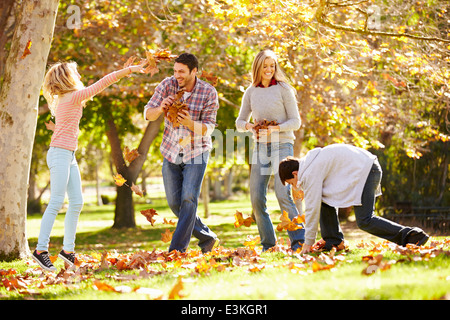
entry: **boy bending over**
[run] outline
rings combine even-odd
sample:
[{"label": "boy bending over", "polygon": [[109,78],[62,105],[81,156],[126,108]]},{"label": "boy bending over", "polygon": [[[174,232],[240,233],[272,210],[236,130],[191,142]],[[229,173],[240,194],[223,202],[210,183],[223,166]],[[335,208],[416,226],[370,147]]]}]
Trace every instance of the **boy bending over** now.
[{"label": "boy bending over", "polygon": [[358,227],[366,232],[404,246],[409,243],[420,245],[425,244],[429,237],[421,228],[403,226],[374,214],[374,206],[376,197],[381,195],[380,186],[382,171],[376,156],[365,150],[354,146],[343,144],[334,144],[321,148],[316,148],[310,151],[301,159],[290,157],[283,160],[279,166],[279,175],[283,184],[287,183],[293,186],[294,190],[303,190],[305,203],[305,243],[301,253],[309,253],[315,241],[319,222],[320,224],[322,237],[325,242],[324,249],[328,250],[342,243],[344,237],[338,221],[337,208],[345,208],[353,206]]}]

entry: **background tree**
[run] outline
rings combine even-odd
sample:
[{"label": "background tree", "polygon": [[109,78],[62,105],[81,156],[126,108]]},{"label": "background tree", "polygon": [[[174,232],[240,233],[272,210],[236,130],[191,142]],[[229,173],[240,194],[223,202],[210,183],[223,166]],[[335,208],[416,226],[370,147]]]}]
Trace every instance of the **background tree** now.
[{"label": "background tree", "polygon": [[45,2],[24,0],[18,8],[19,14],[16,21],[14,34],[2,77],[2,84],[0,94],[0,126],[1,130],[0,143],[0,154],[2,159],[0,170],[0,260],[7,260],[22,257],[28,254],[28,244],[26,234],[26,224],[27,188],[32,150],[36,124],[39,94],[44,75],[46,63],[52,39],[59,0],[50,0]]},{"label": "background tree", "polygon": [[[295,153],[300,156],[303,147],[307,149],[332,143],[350,143],[377,152],[384,162],[385,176],[392,177],[397,180],[387,181],[383,206],[405,198],[419,205],[443,205],[450,202],[448,191],[448,156],[449,132],[448,128],[449,92],[449,44],[448,3],[437,1],[308,1],[289,1],[210,1],[211,10],[219,21],[221,31],[229,35],[228,42],[238,52],[242,47],[271,48],[277,52],[298,93],[303,126],[296,134]],[[421,191],[417,190],[417,176],[430,178],[421,180]],[[436,160],[430,163],[420,157],[429,155]],[[402,166],[395,165],[398,159],[403,159]],[[426,184],[428,197],[423,197],[425,189]]]},{"label": "background tree", "polygon": [[[217,87],[221,106],[217,118],[217,128],[225,135],[227,129],[233,128],[244,90],[250,83],[251,64],[257,52],[267,47],[276,51],[298,95],[303,127],[296,133],[295,154],[299,155],[308,149],[332,143],[351,143],[378,153],[385,172],[383,205],[390,205],[400,200],[414,201],[418,204],[449,205],[448,184],[448,125],[449,89],[448,4],[438,1],[335,1],[313,0],[300,2],[292,0],[275,1],[237,0],[208,1],[204,0],[186,0],[170,2],[116,0],[83,2],[73,0],[61,4],[50,61],[76,60],[86,85],[118,68],[132,55],[144,56],[144,50],[167,48],[176,54],[187,51],[197,54],[202,69],[219,76]],[[144,141],[144,132],[149,132],[141,113],[156,86],[163,78],[172,74],[172,63],[162,63],[158,74],[152,77],[137,76],[110,87],[88,104],[81,123],[80,145],[95,145],[111,153],[117,172],[128,176],[135,183],[142,165],[123,165],[122,148],[132,135],[135,149]],[[118,187],[115,226],[134,226],[133,196],[127,187]],[[67,7],[74,4],[80,8],[81,21],[78,28],[68,29],[66,23],[72,14]],[[210,176],[217,173],[218,180],[229,164],[211,162]],[[161,160],[160,152],[151,152],[152,160]],[[49,117],[43,113],[41,122]],[[147,153],[137,159],[146,159]]]}]

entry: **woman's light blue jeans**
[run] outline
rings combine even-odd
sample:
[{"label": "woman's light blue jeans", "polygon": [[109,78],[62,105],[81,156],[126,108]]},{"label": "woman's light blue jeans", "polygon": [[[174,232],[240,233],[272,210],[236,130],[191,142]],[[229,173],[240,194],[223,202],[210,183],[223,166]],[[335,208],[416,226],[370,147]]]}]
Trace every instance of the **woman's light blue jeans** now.
[{"label": "woman's light blue jeans", "polygon": [[208,160],[209,152],[205,152],[187,163],[183,163],[180,155],[174,164],[165,159],[163,161],[162,173],[165,191],[168,204],[172,211],[179,219],[170,244],[169,251],[176,250],[184,253],[189,244],[192,234],[199,240],[198,245],[203,249],[218,237],[202,221],[197,215],[198,200],[204,175]]},{"label": "woman's light blue jeans", "polygon": [[50,236],[56,216],[63,206],[66,192],[67,192],[69,203],[65,218],[63,248],[66,251],[74,251],[75,247],[76,228],[81,210],[83,206],[83,202],[80,172],[75,155],[75,152],[60,148],[54,147],[50,147],[47,156],[47,164],[50,170],[50,185],[51,189],[50,200],[42,218],[40,232],[38,239],[37,250],[42,251],[48,251]]},{"label": "woman's light blue jeans", "polygon": [[[266,198],[269,181],[272,174],[274,175],[274,182],[275,192],[281,211],[286,211],[291,220],[299,214],[291,195],[291,190],[289,185],[284,186],[281,181],[278,172],[279,164],[285,157],[293,155],[293,144],[289,143],[256,143],[251,162],[250,187],[250,193],[252,206],[261,240],[264,251],[276,245],[276,236],[271,219],[267,211]],[[287,231],[291,242],[291,247],[294,251],[301,247],[304,242],[305,232],[304,228],[296,231]]]}]

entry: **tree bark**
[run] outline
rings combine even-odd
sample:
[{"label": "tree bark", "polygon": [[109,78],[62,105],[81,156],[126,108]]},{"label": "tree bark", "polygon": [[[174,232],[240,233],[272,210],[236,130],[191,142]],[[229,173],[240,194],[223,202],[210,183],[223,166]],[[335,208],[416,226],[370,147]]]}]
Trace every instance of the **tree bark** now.
[{"label": "tree bark", "polygon": [[162,116],[154,121],[150,122],[147,126],[138,148],[139,156],[127,166],[125,163],[119,137],[116,126],[113,119],[108,120],[108,128],[106,133],[111,146],[111,153],[114,165],[116,167],[117,173],[121,174],[127,181],[127,186],[117,187],[117,195],[113,228],[135,228],[136,226],[134,211],[134,206],[131,189],[128,187],[135,183],[145,161],[151,144],[158,134],[162,122],[164,118]]},{"label": "tree bark", "polygon": [[[38,101],[52,39],[58,7],[59,0],[49,0],[45,1],[27,0],[22,3],[4,73],[4,79],[0,93],[0,156],[1,160],[0,165],[0,260],[10,260],[26,257],[29,253],[26,231],[27,188],[29,177],[30,165],[38,112]],[[24,51],[31,40],[30,54],[25,55]]]}]

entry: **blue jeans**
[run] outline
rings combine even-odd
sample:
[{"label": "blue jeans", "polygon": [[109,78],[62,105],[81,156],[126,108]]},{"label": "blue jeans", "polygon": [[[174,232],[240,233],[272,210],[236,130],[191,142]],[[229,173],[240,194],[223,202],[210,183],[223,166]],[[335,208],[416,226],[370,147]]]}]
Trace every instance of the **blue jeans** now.
[{"label": "blue jeans", "polygon": [[[377,159],[375,161],[364,186],[362,196],[362,205],[354,207],[356,221],[359,228],[371,234],[404,246],[407,242],[407,237],[414,228],[406,227],[381,217],[375,215],[374,211],[376,198],[375,196],[377,188],[380,183],[382,175],[382,171]],[[322,238],[326,241],[325,249],[331,249],[333,245],[335,246],[342,242],[344,238],[343,234],[339,225],[337,209],[322,203],[320,219],[320,225]]]},{"label": "blue jeans", "polygon": [[69,204],[65,217],[63,249],[67,251],[74,251],[75,245],[76,229],[80,213],[83,206],[83,201],[80,172],[75,155],[75,152],[60,148],[54,147],[50,147],[47,156],[47,164],[50,170],[50,181],[51,191],[50,200],[42,218],[40,231],[38,239],[37,250],[44,251],[48,251],[48,247],[52,228],[57,215],[63,206],[66,192],[68,196]]},{"label": "blue jeans", "polygon": [[193,159],[188,163],[182,163],[182,157],[178,157],[176,163],[172,163],[165,159],[163,161],[162,173],[165,191],[168,204],[172,211],[179,219],[169,248],[169,252],[175,250],[185,252],[189,244],[192,234],[199,240],[199,246],[203,249],[212,241],[217,238],[216,234],[211,231],[201,220],[197,215],[198,199],[200,194],[201,186],[208,160],[209,152],[206,152],[201,155]]},{"label": "blue jeans", "polygon": [[[279,164],[285,157],[293,155],[293,144],[289,143],[256,143],[251,162],[252,164],[250,178],[250,193],[252,206],[261,240],[264,251],[276,245],[276,237],[272,222],[268,212],[266,204],[267,200],[266,198],[269,181],[272,174],[274,175],[274,182],[275,192],[281,211],[286,211],[291,220],[298,215],[298,211],[292,198],[290,192],[290,185],[283,186],[278,173]],[[291,242],[291,247],[294,251],[304,243],[305,232],[304,228],[296,231],[287,231]]]}]

